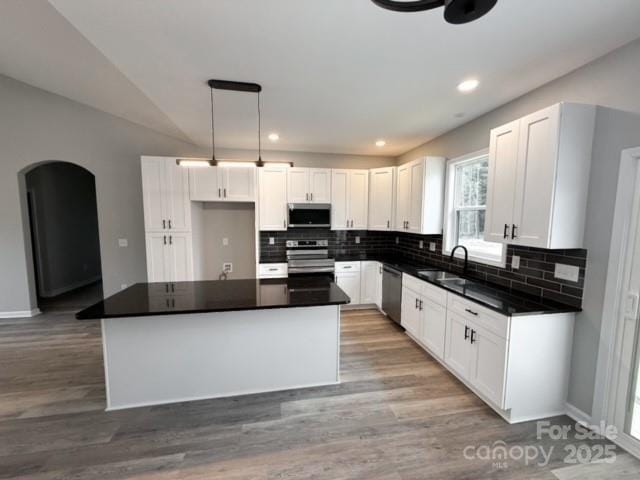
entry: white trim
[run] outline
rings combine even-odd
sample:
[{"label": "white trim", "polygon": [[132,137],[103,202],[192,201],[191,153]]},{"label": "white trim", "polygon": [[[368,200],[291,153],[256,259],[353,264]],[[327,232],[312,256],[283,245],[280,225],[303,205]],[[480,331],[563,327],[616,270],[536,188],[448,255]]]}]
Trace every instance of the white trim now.
[{"label": "white trim", "polygon": [[[487,148],[475,152],[452,159],[447,162],[446,169],[445,194],[443,228],[442,255],[451,255],[451,249],[448,244],[448,240],[452,233],[452,215],[454,211],[453,204],[453,197],[455,190],[454,180],[456,176],[451,174],[454,168],[461,164],[472,162],[478,159],[489,155],[489,149]],[[504,244],[502,247],[502,258],[498,261],[485,257],[475,255],[469,251],[469,261],[504,268],[506,267],[507,248]],[[458,258],[465,258],[461,251],[457,251],[455,255]]]},{"label": "white trim", "polygon": [[573,405],[567,402],[566,405],[566,415],[575,421],[583,425],[593,425],[592,417],[583,411],[579,409]]},{"label": "white trim", "polygon": [[624,267],[629,237],[633,221],[632,215],[634,204],[636,181],[639,171],[640,147],[622,151],[617,191],[617,195],[614,214],[605,289],[604,305],[602,315],[603,322],[601,327],[593,405],[592,412],[593,418],[609,420],[609,413],[613,391],[613,383],[616,358],[616,334],[619,329],[620,294],[624,278]]},{"label": "white trim", "polygon": [[17,311],[10,311],[0,312],[0,319],[24,318],[34,317],[42,313],[39,308],[34,308],[36,309]]}]

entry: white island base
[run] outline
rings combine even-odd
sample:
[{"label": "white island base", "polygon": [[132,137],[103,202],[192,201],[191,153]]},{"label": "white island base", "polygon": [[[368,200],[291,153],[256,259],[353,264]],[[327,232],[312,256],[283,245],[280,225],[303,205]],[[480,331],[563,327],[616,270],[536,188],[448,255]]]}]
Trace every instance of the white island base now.
[{"label": "white island base", "polygon": [[325,306],[168,315],[160,315],[102,319],[102,331],[107,401],[107,410],[111,410],[326,385],[339,383],[340,306],[336,305]]}]

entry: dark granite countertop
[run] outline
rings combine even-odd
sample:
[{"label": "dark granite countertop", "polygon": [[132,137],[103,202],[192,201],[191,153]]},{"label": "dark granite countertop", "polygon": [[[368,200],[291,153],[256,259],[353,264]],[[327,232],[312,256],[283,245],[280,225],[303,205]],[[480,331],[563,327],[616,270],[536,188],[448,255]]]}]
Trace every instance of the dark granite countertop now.
[{"label": "dark granite countertop", "polygon": [[278,279],[259,279],[162,283],[138,283],[78,313],[75,318],[82,320],[91,319],[218,312],[337,305],[350,303],[350,299],[334,282],[327,278],[293,278]]},{"label": "dark granite countertop", "polygon": [[[580,312],[580,308],[559,303],[543,297],[533,296],[469,277],[470,282],[465,284],[458,284],[451,282],[443,282],[441,274],[446,272],[442,267],[433,265],[416,263],[405,258],[380,255],[354,254],[345,254],[337,253],[333,256],[337,262],[346,261],[377,261],[395,268],[405,273],[432,284],[477,303],[501,314],[509,316],[520,316],[540,314],[571,313]],[[453,272],[457,275],[464,277],[457,272]]]}]

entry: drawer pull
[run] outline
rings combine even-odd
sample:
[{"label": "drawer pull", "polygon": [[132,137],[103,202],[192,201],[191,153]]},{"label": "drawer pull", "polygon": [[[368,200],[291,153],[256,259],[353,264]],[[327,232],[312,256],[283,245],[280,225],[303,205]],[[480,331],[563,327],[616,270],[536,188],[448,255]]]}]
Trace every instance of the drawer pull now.
[{"label": "drawer pull", "polygon": [[278,271],[278,269],[276,268],[269,268],[269,271]]},{"label": "drawer pull", "polygon": [[465,311],[475,316],[478,316],[478,313],[469,309],[465,309]]},{"label": "drawer pull", "polygon": [[353,267],[351,266],[343,266],[344,269],[350,269]]}]

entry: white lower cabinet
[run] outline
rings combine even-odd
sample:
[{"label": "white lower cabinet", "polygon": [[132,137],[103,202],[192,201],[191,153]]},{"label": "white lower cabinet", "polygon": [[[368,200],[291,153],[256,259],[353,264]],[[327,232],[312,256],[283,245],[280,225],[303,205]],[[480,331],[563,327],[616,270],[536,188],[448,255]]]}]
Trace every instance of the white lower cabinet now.
[{"label": "white lower cabinet", "polygon": [[378,280],[379,262],[373,261],[361,261],[360,274],[361,282],[360,289],[361,293],[360,298],[360,304],[376,304],[378,296]]},{"label": "white lower cabinet", "polygon": [[574,313],[566,313],[505,316],[458,295],[405,274],[403,278],[402,305],[402,324],[408,334],[510,423],[524,422],[564,414],[573,336]]},{"label": "white lower cabinet", "polygon": [[376,281],[377,286],[375,303],[378,309],[382,310],[382,299],[383,277],[383,264],[378,262],[377,264]]},{"label": "white lower cabinet", "polygon": [[360,304],[360,289],[361,285],[360,278],[360,272],[349,271],[351,272],[339,272],[335,274],[336,280],[336,284],[349,296],[351,305],[356,305]]},{"label": "white lower cabinet", "polygon": [[148,282],[170,282],[193,281],[193,264],[192,241],[191,233],[148,233],[146,236],[147,270]]}]

